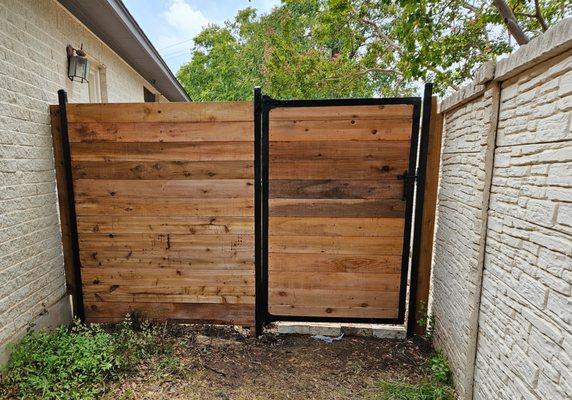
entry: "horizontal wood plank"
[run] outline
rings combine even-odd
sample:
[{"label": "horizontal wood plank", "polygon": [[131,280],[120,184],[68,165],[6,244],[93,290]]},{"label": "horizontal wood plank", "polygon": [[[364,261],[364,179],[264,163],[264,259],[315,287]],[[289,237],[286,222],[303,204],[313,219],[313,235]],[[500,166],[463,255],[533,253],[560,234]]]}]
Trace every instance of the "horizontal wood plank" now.
[{"label": "horizontal wood plank", "polygon": [[99,215],[124,216],[133,215],[145,217],[150,216],[173,216],[177,217],[188,216],[252,216],[254,213],[254,199],[250,198],[228,200],[228,199],[189,199],[161,198],[120,198],[114,197],[108,198],[94,197],[92,198],[82,198],[77,200],[76,205],[76,211],[78,215]]},{"label": "horizontal wood plank", "polygon": [[359,309],[372,308],[393,309],[398,307],[399,299],[399,292],[386,292],[345,290],[339,289],[334,294],[331,290],[317,289],[279,289],[269,288],[269,301],[274,305],[286,305],[332,308],[355,308]]},{"label": "horizontal wood plank", "polygon": [[407,170],[408,164],[408,160],[398,160],[391,162],[386,162],[385,160],[367,161],[341,160],[322,160],[312,161],[301,160],[297,161],[271,161],[269,165],[269,175],[270,179],[310,179],[368,180],[375,179],[395,180]]},{"label": "horizontal wood plank", "polygon": [[82,142],[91,143],[111,142],[115,143],[128,142],[143,142],[158,143],[181,142],[252,142],[254,138],[254,127],[253,122],[140,122],[119,123],[121,122],[81,122],[68,124],[70,143]]},{"label": "horizontal wood plank", "polygon": [[327,199],[276,199],[270,198],[269,203],[269,216],[276,217],[372,217],[401,218],[404,216],[405,206],[404,201],[395,199],[381,200]]},{"label": "horizontal wood plank", "polygon": [[196,161],[227,161],[242,160],[249,161],[253,160],[253,142],[179,142],[167,143],[163,142],[151,143],[142,142],[124,143],[112,142],[93,143],[85,142],[71,144],[71,155],[73,161]]},{"label": "horizontal wood plank", "polygon": [[[290,272],[273,272],[269,277],[268,286],[276,290],[297,289],[302,289],[311,290],[315,289],[324,290],[349,290],[359,292],[365,291],[386,292],[399,292],[400,278],[400,274],[369,274],[363,275],[352,273],[338,273]],[[333,291],[331,295],[336,295]]]},{"label": "horizontal wood plank", "polygon": [[145,217],[137,216],[84,215],[79,215],[77,219],[79,233],[86,233],[88,232],[113,234],[124,233],[149,233],[202,235],[237,234],[254,234],[254,218],[250,216],[244,217],[221,217],[217,216],[195,217],[179,217],[169,216],[163,217],[149,216]]},{"label": "horizontal wood plank", "polygon": [[209,122],[244,121],[253,121],[253,103],[248,101],[241,102],[222,102],[146,103],[109,103],[87,104],[67,104],[67,118],[70,123],[83,122]]},{"label": "horizontal wood plank", "polygon": [[157,293],[147,293],[146,287],[140,287],[133,290],[136,293],[129,293],[127,290],[123,292],[116,290],[110,293],[106,291],[90,293],[85,293],[84,297],[86,301],[91,302],[101,301],[106,302],[119,302],[152,303],[168,302],[177,303],[192,303],[215,304],[255,304],[255,299],[254,295],[238,295],[221,293],[213,295],[172,294],[174,288],[165,288]]},{"label": "horizontal wood plank", "polygon": [[346,218],[324,217],[269,217],[269,235],[296,236],[365,236],[375,236],[379,237],[388,236],[402,236],[404,229],[404,219],[400,218]]},{"label": "horizontal wood plank", "polygon": [[253,287],[254,283],[254,271],[233,271],[231,274],[226,271],[188,271],[184,269],[140,268],[115,270],[96,268],[82,268],[82,280],[85,285],[135,285],[166,288],[171,287],[229,286],[236,287]]},{"label": "horizontal wood plank", "polygon": [[299,316],[322,317],[331,318],[335,317],[340,318],[367,318],[376,319],[383,318],[394,319],[398,317],[398,309],[396,308],[389,309],[369,308],[360,308],[350,307],[346,308],[338,307],[311,307],[300,305],[283,305],[269,304],[269,312],[274,315],[281,316]]},{"label": "horizontal wood plank", "polygon": [[270,161],[302,160],[320,160],[329,159],[340,160],[369,161],[374,160],[391,162],[402,160],[407,160],[409,156],[410,143],[408,140],[396,141],[334,141],[336,140],[322,141],[303,140],[301,141],[275,141],[271,142],[269,153],[269,157]]},{"label": "horizontal wood plank", "polygon": [[216,162],[202,161],[191,162],[183,161],[159,161],[155,162],[117,161],[104,162],[96,161],[76,161],[72,164],[74,180],[79,179],[126,179],[161,180],[204,179],[250,179],[254,178],[253,161],[220,161]]},{"label": "horizontal wood plank", "polygon": [[80,247],[80,259],[83,267],[118,268],[149,267],[199,269],[233,269],[254,270],[254,250],[241,252],[235,251],[214,251],[205,247],[201,249],[176,251],[157,248],[152,250],[132,249],[84,249]]},{"label": "horizontal wood plank", "polygon": [[269,271],[274,272],[309,272],[322,273],[341,272],[365,274],[377,273],[388,274],[396,274],[401,272],[401,256],[396,255],[392,256],[368,255],[363,256],[349,255],[294,253],[269,253]]},{"label": "horizontal wood plank", "polygon": [[254,239],[253,235],[233,235],[229,234],[219,235],[197,235],[175,234],[156,234],[136,233],[112,234],[90,233],[79,233],[79,240],[80,246],[85,250],[123,250],[127,249],[132,250],[138,249],[143,251],[161,249],[173,251],[194,250],[204,250],[215,254],[219,252],[225,253],[236,252],[245,252],[252,251],[254,247]]},{"label": "horizontal wood plank", "polygon": [[106,302],[97,301],[99,302],[85,302],[86,318],[87,322],[101,323],[106,322],[120,322],[124,319],[126,314],[135,312],[145,318],[162,321],[169,320],[176,320],[184,322],[194,322],[217,323],[243,325],[252,325],[254,322],[254,306],[249,304],[231,304],[175,303],[162,302],[158,303],[128,303]]},{"label": "horizontal wood plank", "polygon": [[285,236],[269,235],[269,253],[299,253],[322,254],[361,255],[365,256],[374,255],[401,255],[403,241],[403,237],[336,237],[332,236],[328,237],[316,236]]},{"label": "horizontal wood plank", "polygon": [[126,296],[147,295],[151,296],[162,295],[172,295],[180,298],[183,296],[204,296],[210,299],[223,296],[242,297],[250,297],[254,295],[254,286],[181,286],[177,287],[155,286],[133,284],[125,285],[127,284],[115,285],[87,282],[84,292],[87,295],[93,296],[97,294],[102,295],[117,295]]},{"label": "horizontal wood plank", "polygon": [[251,179],[183,180],[129,180],[79,179],[74,182],[77,199],[88,197],[99,197],[136,198],[147,197],[180,198],[201,198],[205,199],[218,198],[232,199],[250,197],[254,196],[254,183]]},{"label": "horizontal wood plank", "polygon": [[269,181],[269,189],[272,198],[311,199],[401,199],[403,195],[403,181],[395,179],[381,180],[349,180],[327,179],[273,179]]},{"label": "horizontal wood plank", "polygon": [[299,107],[281,107],[272,109],[270,113],[270,120],[337,120],[341,119],[350,120],[385,119],[411,119],[413,111],[413,105],[405,104],[397,104],[393,105],[358,105]]}]

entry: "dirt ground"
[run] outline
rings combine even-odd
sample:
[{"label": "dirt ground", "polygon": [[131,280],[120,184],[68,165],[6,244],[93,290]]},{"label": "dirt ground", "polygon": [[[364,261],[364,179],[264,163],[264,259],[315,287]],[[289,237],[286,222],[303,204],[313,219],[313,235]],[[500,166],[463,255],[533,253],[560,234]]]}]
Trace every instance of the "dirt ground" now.
[{"label": "dirt ground", "polygon": [[258,399],[364,399],[375,397],[375,384],[381,380],[404,380],[412,383],[423,379],[423,365],[430,352],[424,345],[410,341],[361,337],[345,337],[333,343],[325,343],[307,336],[266,334],[262,339],[256,340],[231,327],[205,326],[186,326],[175,330],[172,337],[165,339],[173,342],[174,355],[165,359],[145,361],[137,374],[111,387],[105,399],[231,399],[235,400]]}]

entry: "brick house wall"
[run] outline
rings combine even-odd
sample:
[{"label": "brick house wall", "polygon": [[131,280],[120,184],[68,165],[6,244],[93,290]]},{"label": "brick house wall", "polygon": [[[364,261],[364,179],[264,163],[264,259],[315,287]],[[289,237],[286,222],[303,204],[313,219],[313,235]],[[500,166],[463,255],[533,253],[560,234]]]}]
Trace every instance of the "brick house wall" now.
[{"label": "brick house wall", "polygon": [[567,19],[497,64],[487,64],[479,70],[474,83],[440,104],[445,117],[434,261],[432,311],[436,317],[435,344],[450,360],[459,397],[465,399],[567,399],[572,397],[570,346],[572,342],[571,316],[572,258],[572,19]]},{"label": "brick house wall", "polygon": [[54,0],[0,0],[0,364],[6,361],[8,343],[16,340],[31,326],[53,325],[70,320],[70,308],[66,294],[50,123],[48,105],[57,103],[57,89],[66,89],[70,102],[89,102],[88,85],[69,81],[67,77],[67,60],[65,48],[69,44],[77,48],[82,44],[87,53],[105,66],[107,96],[109,102],[143,102],[143,86],[156,93],[155,89],[118,56]]}]

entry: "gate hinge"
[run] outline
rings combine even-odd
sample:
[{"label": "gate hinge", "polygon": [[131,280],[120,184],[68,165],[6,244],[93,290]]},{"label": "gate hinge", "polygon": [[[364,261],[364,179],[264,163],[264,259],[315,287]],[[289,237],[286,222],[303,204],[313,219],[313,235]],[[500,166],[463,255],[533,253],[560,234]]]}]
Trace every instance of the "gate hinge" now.
[{"label": "gate hinge", "polygon": [[403,175],[399,175],[398,174],[397,179],[405,181],[404,182],[402,199],[405,201],[409,192],[409,189],[416,180],[418,176],[417,174],[410,174],[409,171],[404,171]]}]

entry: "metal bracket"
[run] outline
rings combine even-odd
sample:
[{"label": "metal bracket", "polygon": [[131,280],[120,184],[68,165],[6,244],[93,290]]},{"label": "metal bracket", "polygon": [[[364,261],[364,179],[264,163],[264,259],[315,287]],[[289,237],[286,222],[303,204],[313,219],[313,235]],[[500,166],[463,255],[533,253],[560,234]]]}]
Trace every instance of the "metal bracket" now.
[{"label": "metal bracket", "polygon": [[406,198],[407,200],[408,190],[411,185],[411,184],[415,182],[418,176],[417,174],[411,174],[406,169],[402,175],[398,175],[396,179],[402,180],[404,181],[402,198],[405,202]]}]

